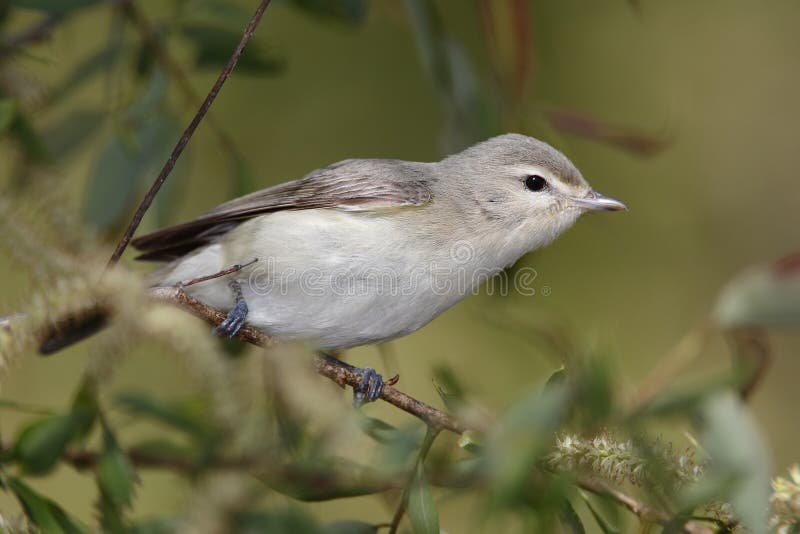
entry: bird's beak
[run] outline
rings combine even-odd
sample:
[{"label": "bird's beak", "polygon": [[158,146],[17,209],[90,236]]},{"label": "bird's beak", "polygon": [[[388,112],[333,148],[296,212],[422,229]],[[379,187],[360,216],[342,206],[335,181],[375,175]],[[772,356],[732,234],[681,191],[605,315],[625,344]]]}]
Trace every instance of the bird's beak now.
[{"label": "bird's beak", "polygon": [[574,205],[588,210],[615,211],[627,210],[628,209],[625,204],[620,201],[604,195],[592,190],[585,197],[574,197],[572,200]]}]

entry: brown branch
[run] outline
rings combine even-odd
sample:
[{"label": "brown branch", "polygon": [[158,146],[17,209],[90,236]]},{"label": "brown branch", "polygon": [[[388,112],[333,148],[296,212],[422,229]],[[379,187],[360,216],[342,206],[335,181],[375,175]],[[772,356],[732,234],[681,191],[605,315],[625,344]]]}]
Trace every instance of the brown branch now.
[{"label": "brown branch", "polygon": [[[593,478],[582,478],[578,480],[578,487],[595,494],[608,497],[624,507],[639,518],[643,522],[664,525],[670,523],[673,519],[670,515],[643,502],[613,487],[601,479]],[[688,534],[714,534],[714,530],[696,521],[688,521],[681,526],[681,532]]]},{"label": "brown branch", "polygon": [[[380,398],[398,408],[418,418],[436,431],[447,430],[459,434],[469,429],[452,416],[412,397],[387,384],[383,389]],[[180,288],[176,287],[152,288],[149,293],[155,300],[175,305],[215,326],[224,321],[226,314],[190,296]],[[314,363],[316,372],[338,383],[355,387],[360,384],[361,376],[345,363],[330,359],[317,358]],[[252,327],[246,325],[236,334],[241,340],[258,346],[267,347],[275,344],[277,340]]]},{"label": "brown branch", "polygon": [[205,116],[225,82],[232,72],[259,23],[264,12],[271,0],[261,0],[261,1],[244,32],[242,38],[236,48],[192,120],[183,133],[162,169],[143,199],[108,262],[107,268],[114,266],[120,259],[142,219],[152,203],[161,187],[168,177],[199,124]]}]

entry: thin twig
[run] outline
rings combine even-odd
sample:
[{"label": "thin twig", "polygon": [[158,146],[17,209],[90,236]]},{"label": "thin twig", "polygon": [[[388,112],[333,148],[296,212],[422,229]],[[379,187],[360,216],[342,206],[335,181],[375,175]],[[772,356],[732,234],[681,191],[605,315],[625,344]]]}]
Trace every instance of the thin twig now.
[{"label": "thin twig", "polygon": [[396,534],[397,531],[407,508],[410,491],[411,487],[415,480],[418,470],[423,468],[425,460],[435,440],[439,433],[438,429],[429,426],[426,433],[424,440],[420,448],[414,467],[409,476],[405,486],[399,503],[392,520],[390,527],[389,534]]},{"label": "thin twig", "polygon": [[[436,430],[448,430],[457,434],[465,432],[468,428],[452,416],[412,397],[396,389],[387,383],[383,388],[380,398],[398,408],[422,420],[430,427]],[[149,290],[151,297],[159,301],[175,305],[215,326],[224,321],[226,314],[190,296],[179,287],[162,287]],[[355,387],[360,384],[361,375],[353,370],[346,364],[333,359],[317,358],[314,363],[316,372],[338,383]],[[252,327],[246,325],[236,334],[241,340],[258,346],[267,347],[275,344],[277,340]]]},{"label": "thin twig", "polygon": [[[669,524],[673,520],[670,515],[643,502],[613,487],[604,481],[595,477],[578,479],[578,487],[595,494],[608,497],[624,507],[639,518],[641,522],[663,525]],[[684,534],[714,534],[713,530],[695,521],[688,521],[680,528]]]},{"label": "thin twig", "polygon": [[257,262],[259,258],[255,258],[252,260],[244,264],[236,264],[232,266],[213,274],[195,278],[185,281],[180,282],[175,286],[183,288],[200,283],[225,276],[239,271]]},{"label": "thin twig", "polygon": [[145,214],[152,203],[161,187],[166,180],[196,129],[208,111],[225,82],[235,67],[245,48],[259,23],[264,12],[271,0],[261,0],[259,5],[244,32],[241,40],[195,115],[177,143],[158,176],[144,197],[108,262],[107,268],[113,267],[120,259]]}]

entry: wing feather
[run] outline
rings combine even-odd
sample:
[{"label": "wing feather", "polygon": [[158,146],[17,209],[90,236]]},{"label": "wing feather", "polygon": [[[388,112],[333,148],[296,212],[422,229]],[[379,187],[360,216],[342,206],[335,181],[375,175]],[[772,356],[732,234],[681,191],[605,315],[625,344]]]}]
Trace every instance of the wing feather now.
[{"label": "wing feather", "polygon": [[215,240],[245,220],[273,211],[321,208],[366,211],[422,205],[431,201],[430,174],[424,172],[426,164],[392,160],[346,160],[312,172],[303,178],[264,189],[227,202],[191,221],[156,231],[133,240],[132,245],[143,253],[137,259],[159,261],[171,261]]}]

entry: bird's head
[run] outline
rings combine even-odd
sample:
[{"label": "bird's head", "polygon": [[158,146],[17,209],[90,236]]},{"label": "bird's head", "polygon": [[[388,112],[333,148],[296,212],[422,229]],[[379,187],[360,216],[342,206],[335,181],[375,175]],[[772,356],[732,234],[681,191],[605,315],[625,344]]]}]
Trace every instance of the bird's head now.
[{"label": "bird's head", "polygon": [[547,143],[519,134],[505,134],[480,143],[442,161],[444,175],[442,179],[461,210],[473,210],[486,221],[485,225],[495,232],[505,232],[528,251],[551,241],[575,222],[580,215],[588,211],[616,211],[628,209],[622,202],[596,192],[567,157]]}]

